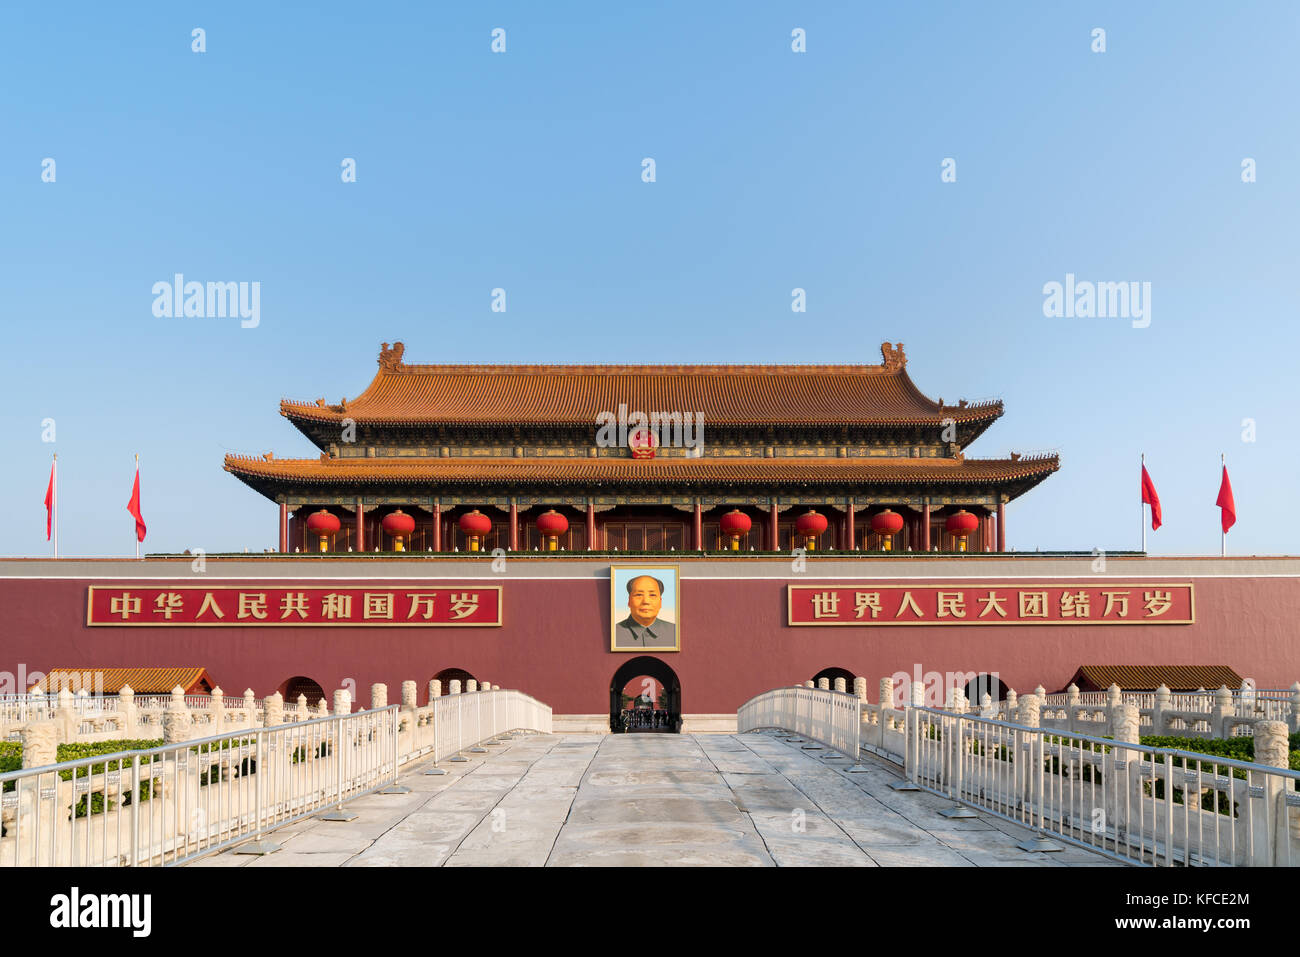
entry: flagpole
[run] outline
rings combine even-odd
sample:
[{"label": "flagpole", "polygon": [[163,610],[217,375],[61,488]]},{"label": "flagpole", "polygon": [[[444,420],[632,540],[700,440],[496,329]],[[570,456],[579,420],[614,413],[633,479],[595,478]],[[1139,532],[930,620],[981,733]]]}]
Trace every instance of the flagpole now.
[{"label": "flagpole", "polygon": [[[135,557],[137,560],[140,558],[139,539],[138,531],[133,523],[133,537],[135,541]],[[135,455],[136,477],[135,479],[138,484],[139,459],[139,455],[137,452]]]},{"label": "flagpole", "polygon": [[53,558],[58,559],[58,496],[57,473],[57,453],[53,453],[52,478],[53,484],[53,494],[51,502],[52,520]]},{"label": "flagpole", "polygon": [[[1146,516],[1145,503],[1141,501],[1140,502],[1141,549],[1144,554],[1146,550]],[[1142,466],[1144,470],[1144,453],[1141,453],[1141,460]]]},{"label": "flagpole", "polygon": [[[1221,558],[1226,558],[1226,532],[1222,528],[1222,520],[1221,522]],[[1226,470],[1226,462],[1224,454],[1221,452],[1221,468]]]}]

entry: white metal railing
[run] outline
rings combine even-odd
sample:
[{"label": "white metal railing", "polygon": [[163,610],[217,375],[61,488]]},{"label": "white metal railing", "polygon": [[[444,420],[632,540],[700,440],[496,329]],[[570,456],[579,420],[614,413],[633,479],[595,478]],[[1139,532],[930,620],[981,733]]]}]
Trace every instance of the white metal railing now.
[{"label": "white metal railing", "polygon": [[906,775],[927,789],[1073,843],[1136,863],[1193,866],[1252,865],[1300,866],[1300,845],[1291,834],[1300,824],[1300,773],[1288,769],[1027,726],[914,706],[906,711]]},{"label": "white metal railing", "polygon": [[861,701],[855,696],[846,693],[801,687],[778,688],[757,696],[740,707],[737,712],[738,732],[743,732],[766,728],[783,728],[858,760],[861,722]]},{"label": "white metal railing", "polygon": [[262,836],[275,828],[395,782],[401,764],[432,752],[435,762],[511,729],[551,732],[551,709],[521,692],[502,690],[442,696],[423,708],[393,706],[241,731],[144,750],[97,756],[0,774],[0,865],[39,866],[142,866],[180,863]]},{"label": "white metal railing", "polygon": [[[913,705],[896,708],[891,692],[878,706],[839,693],[798,687],[776,689],[753,698],[738,710],[738,730],[784,728],[858,757],[849,747],[871,750],[902,766],[906,776],[921,787],[1061,839],[1130,863],[1193,866],[1300,866],[1300,773],[1272,764],[1285,764],[1285,725],[1269,728],[1264,743],[1271,751],[1270,764],[1258,764],[1210,755],[1142,745],[1132,741],[1056,728],[1016,724],[988,715],[980,716]],[[841,699],[855,700],[861,728],[853,740],[838,726],[840,714],[854,709]],[[1125,733],[1136,735],[1136,725],[1129,725]]]}]

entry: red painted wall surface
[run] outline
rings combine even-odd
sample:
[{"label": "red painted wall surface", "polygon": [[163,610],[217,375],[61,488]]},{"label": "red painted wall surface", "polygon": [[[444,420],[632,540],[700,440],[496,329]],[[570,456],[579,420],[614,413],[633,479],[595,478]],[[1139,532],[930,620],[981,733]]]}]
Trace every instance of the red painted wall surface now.
[{"label": "red painted wall surface", "polygon": [[[1072,625],[996,627],[788,627],[785,580],[693,579],[683,566],[681,652],[659,654],[679,675],[684,713],[731,713],[749,697],[773,687],[798,683],[828,666],[840,667],[867,678],[869,698],[876,701],[879,677],[919,671],[995,673],[1016,691],[1061,689],[1081,664],[1227,664],[1262,687],[1287,687],[1300,676],[1300,646],[1294,620],[1300,605],[1300,579],[1288,577],[1163,579],[1134,575],[1123,582],[1194,581],[1197,621],[1190,625]],[[479,679],[528,692],[563,714],[608,712],[610,679],[630,655],[609,652],[609,583],[603,579],[503,580],[504,624],[501,628],[266,627],[86,627],[87,586],[105,580],[0,579],[0,667],[11,672],[115,666],[204,666],[227,694],[238,695],[250,687],[261,698],[295,675],[309,676],[329,692],[354,680],[358,699],[368,706],[371,682],[387,682],[390,701],[398,700],[401,680],[416,679],[423,703],[428,680],[445,667],[463,667]],[[817,577],[791,576],[790,583],[815,585]],[[885,584],[898,579],[863,579],[863,583]],[[223,585],[257,579],[222,579]],[[409,589],[413,580],[392,583]]]}]

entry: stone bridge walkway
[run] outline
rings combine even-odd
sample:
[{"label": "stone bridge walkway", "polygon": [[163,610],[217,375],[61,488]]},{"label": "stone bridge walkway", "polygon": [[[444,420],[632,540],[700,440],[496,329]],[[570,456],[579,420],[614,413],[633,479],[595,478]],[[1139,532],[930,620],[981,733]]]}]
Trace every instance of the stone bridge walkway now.
[{"label": "stone bridge walkway", "polygon": [[734,735],[518,735],[462,763],[443,762],[445,776],[424,776],[431,761],[414,761],[400,776],[412,794],[369,795],[345,805],[359,816],[351,822],[300,821],[272,833],[283,850],[263,857],[224,852],[195,862],[189,866],[686,865],[761,866],[767,865],[910,866],[1106,865],[1115,862],[1073,847],[1054,853],[1025,853],[1014,845],[1032,835],[1028,830],[989,816],[953,821],[938,814],[952,803],[924,792],[896,792],[888,786],[901,777],[892,765],[864,757],[866,771],[847,772],[850,762],[764,732]]}]

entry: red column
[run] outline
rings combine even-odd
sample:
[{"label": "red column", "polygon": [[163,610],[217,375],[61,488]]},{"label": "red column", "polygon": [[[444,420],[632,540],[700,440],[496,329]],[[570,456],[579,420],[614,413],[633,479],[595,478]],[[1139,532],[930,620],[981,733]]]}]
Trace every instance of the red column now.
[{"label": "red column", "polygon": [[432,504],[432,522],[433,552],[441,552],[441,509],[440,504]]},{"label": "red column", "polygon": [[779,551],[780,547],[779,540],[779,531],[778,508],[776,503],[770,504],[769,531],[769,549],[773,551]]},{"label": "red column", "polygon": [[356,545],[357,551],[361,552],[365,550],[364,523],[364,508],[360,500],[357,500],[356,507]]},{"label": "red column", "polygon": [[287,503],[282,502],[279,506],[279,553],[287,553],[288,549],[288,510]]},{"label": "red column", "polygon": [[921,551],[930,552],[930,505],[927,503],[922,506],[921,529]]},{"label": "red column", "polygon": [[847,505],[845,523],[846,521],[846,538],[845,549],[851,551],[855,549],[855,515],[854,506],[851,502]]},{"label": "red column", "polygon": [[1006,552],[1006,546],[1004,508],[1004,504],[1000,501],[997,506],[996,515],[996,527],[997,549],[1000,552]]},{"label": "red column", "polygon": [[509,547],[511,551],[518,551],[518,522],[517,503],[512,499],[509,506]]},{"label": "red column", "polygon": [[704,546],[702,526],[702,504],[698,501],[694,504],[693,529],[694,546],[695,550],[703,550]]},{"label": "red column", "polygon": [[588,502],[586,510],[587,538],[587,547],[589,551],[597,550],[596,515],[594,503]]}]

